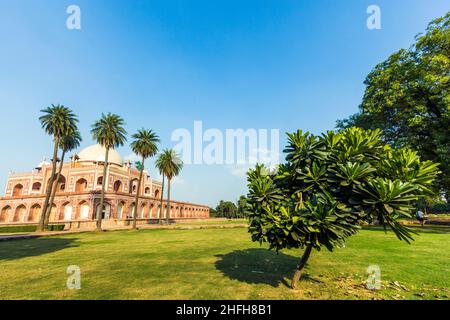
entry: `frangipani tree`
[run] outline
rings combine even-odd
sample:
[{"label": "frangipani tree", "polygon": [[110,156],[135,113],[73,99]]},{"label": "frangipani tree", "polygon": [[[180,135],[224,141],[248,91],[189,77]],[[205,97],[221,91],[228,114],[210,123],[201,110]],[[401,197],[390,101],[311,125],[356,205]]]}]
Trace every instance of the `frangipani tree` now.
[{"label": "frangipani tree", "polygon": [[288,135],[288,147],[283,151],[287,154],[285,163],[279,166],[276,171],[270,171],[260,164],[248,172],[248,206],[250,221],[249,231],[254,241],[269,243],[270,248],[277,251],[287,248],[306,248],[292,280],[292,288],[296,288],[304,267],[313,249],[320,250],[323,245],[331,252],[335,247],[342,247],[346,238],[357,233],[362,224],[369,223],[377,220],[386,227],[391,228],[398,238],[410,243],[414,232],[400,223],[401,219],[411,217],[414,202],[423,195],[431,192],[431,185],[438,172],[436,164],[429,161],[421,161],[416,152],[406,149],[395,150],[381,141],[381,130],[367,131],[354,127],[338,133],[330,131],[319,137],[300,131]]}]

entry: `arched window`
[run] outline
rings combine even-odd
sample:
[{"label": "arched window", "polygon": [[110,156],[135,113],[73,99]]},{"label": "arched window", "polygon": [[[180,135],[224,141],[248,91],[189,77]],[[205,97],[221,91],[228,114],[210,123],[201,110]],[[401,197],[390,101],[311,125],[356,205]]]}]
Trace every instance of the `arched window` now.
[{"label": "arched window", "polygon": [[160,192],[158,189],[156,189],[154,195],[155,198],[159,198]]},{"label": "arched window", "polygon": [[75,190],[78,194],[79,193],[86,191],[87,187],[87,180],[83,179],[79,179],[76,183]]},{"label": "arched window", "polygon": [[66,178],[62,175],[61,175],[58,181],[58,189],[59,191],[63,191],[65,190],[66,182]]},{"label": "arched window", "polygon": [[23,192],[23,186],[22,184],[18,184],[14,187],[13,192],[13,197],[17,197],[22,196]]},{"label": "arched window", "polygon": [[[60,175],[57,186],[57,190],[59,191],[63,191],[65,190],[66,182],[66,178],[62,175]],[[50,183],[50,179],[48,179],[47,183]]]},{"label": "arched window", "polygon": [[131,180],[130,185],[130,189],[129,187],[130,193],[136,193],[137,191],[138,179],[135,179]]},{"label": "arched window", "polygon": [[147,187],[145,189],[145,194],[149,194],[150,193],[150,189],[151,188]]},{"label": "arched window", "polygon": [[114,186],[114,191],[117,192],[122,192],[122,182],[120,180],[116,180],[118,181],[115,181]]},{"label": "arched window", "polygon": [[103,183],[103,176],[99,176],[101,177],[98,177],[97,181],[97,185],[102,185]]},{"label": "arched window", "polygon": [[34,184],[33,182],[32,189],[34,191],[40,191],[41,189],[42,184],[39,182],[35,182]]}]

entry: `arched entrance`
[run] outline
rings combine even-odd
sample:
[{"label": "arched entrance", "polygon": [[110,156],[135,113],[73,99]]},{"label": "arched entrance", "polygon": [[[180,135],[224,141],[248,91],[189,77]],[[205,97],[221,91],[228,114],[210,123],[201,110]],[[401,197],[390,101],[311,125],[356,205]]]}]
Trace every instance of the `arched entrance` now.
[{"label": "arched entrance", "polygon": [[147,206],[145,203],[141,205],[141,208],[138,218],[142,219],[145,218],[146,208],[147,210]]},{"label": "arched entrance", "polygon": [[22,222],[24,221],[24,217],[26,213],[26,207],[24,205],[20,205],[20,206],[16,208],[13,220],[13,222]]},{"label": "arched entrance", "polygon": [[128,215],[127,213],[127,218],[130,219],[134,217],[135,203],[133,203],[129,206]]},{"label": "arched entrance", "polygon": [[56,205],[54,203],[51,208],[50,214],[49,221],[55,221],[59,220],[57,209]]},{"label": "arched entrance", "polygon": [[30,212],[28,216],[28,222],[33,222],[38,221],[39,218],[42,210],[41,206],[38,204],[36,204],[31,207]]},{"label": "arched entrance", "polygon": [[[111,215],[111,206],[110,204],[105,202],[103,208],[104,206],[104,208],[102,212],[102,219],[110,219]],[[97,218],[100,213],[100,205],[97,205],[96,216]]]},{"label": "arched entrance", "polygon": [[123,218],[124,206],[125,206],[124,202],[119,202],[117,209],[117,219],[121,219]]},{"label": "arched entrance", "polygon": [[61,211],[63,214],[63,219],[64,221],[68,221],[72,220],[73,207],[71,203],[67,202],[62,206]]},{"label": "arched entrance", "polygon": [[89,203],[85,201],[81,201],[78,206],[78,211],[77,218],[80,219],[89,219],[89,212],[90,208]]},{"label": "arched entrance", "polygon": [[156,211],[155,207],[156,208],[154,204],[153,203],[150,205],[149,214],[149,218],[156,218],[155,209]]},{"label": "arched entrance", "polygon": [[12,210],[10,206],[7,206],[3,208],[0,213],[0,223],[8,222],[10,218],[10,213],[11,215]]}]

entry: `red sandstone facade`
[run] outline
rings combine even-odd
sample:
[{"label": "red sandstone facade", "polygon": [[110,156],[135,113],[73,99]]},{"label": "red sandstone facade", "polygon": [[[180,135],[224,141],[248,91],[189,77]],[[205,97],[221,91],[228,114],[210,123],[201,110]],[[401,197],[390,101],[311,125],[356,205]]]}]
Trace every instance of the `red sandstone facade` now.
[{"label": "red sandstone facade", "polygon": [[[51,210],[50,222],[64,222],[71,228],[76,227],[80,228],[93,226],[96,215],[100,210],[99,206],[102,185],[106,180],[105,209],[102,214],[105,225],[124,225],[132,217],[139,176],[139,171],[131,166],[131,161],[124,162],[115,149],[110,151],[110,162],[105,180],[103,176],[103,168],[104,149],[98,145],[94,145],[83,150],[77,155],[73,156],[71,161],[64,164],[58,185],[57,194]],[[39,220],[45,198],[45,194],[51,173],[51,165],[44,161],[36,169],[29,173],[9,175],[5,191],[5,196],[0,199],[0,224],[35,223]],[[138,218],[140,223],[147,223],[159,217],[164,218],[168,210],[166,200],[163,205],[163,214],[160,215],[161,182],[154,180],[144,171],[138,210]],[[171,200],[170,219],[209,218],[209,207],[190,203]]]}]

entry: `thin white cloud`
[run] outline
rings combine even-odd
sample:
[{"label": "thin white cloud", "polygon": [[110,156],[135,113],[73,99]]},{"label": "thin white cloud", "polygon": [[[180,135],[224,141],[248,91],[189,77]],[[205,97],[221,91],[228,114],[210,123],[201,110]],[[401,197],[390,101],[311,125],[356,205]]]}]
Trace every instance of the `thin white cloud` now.
[{"label": "thin white cloud", "polygon": [[263,164],[271,170],[276,170],[279,164],[279,160],[280,154],[276,151],[264,148],[259,148],[251,150],[247,163],[242,163],[231,165],[225,166],[230,172],[234,176],[242,178],[246,178],[246,175],[249,169],[254,167],[258,163]]},{"label": "thin white cloud", "polygon": [[124,160],[129,160],[133,162],[133,163],[137,161],[140,161],[139,157],[135,154],[134,153],[130,153],[130,154],[124,157]]},{"label": "thin white cloud", "polygon": [[232,175],[241,178],[245,178],[247,172],[252,166],[248,164],[240,164],[238,165],[234,165],[226,166],[226,167],[230,172]]},{"label": "thin white cloud", "polygon": [[185,180],[180,177],[176,177],[172,179],[172,183],[175,184],[179,185],[183,185],[185,184]]}]

